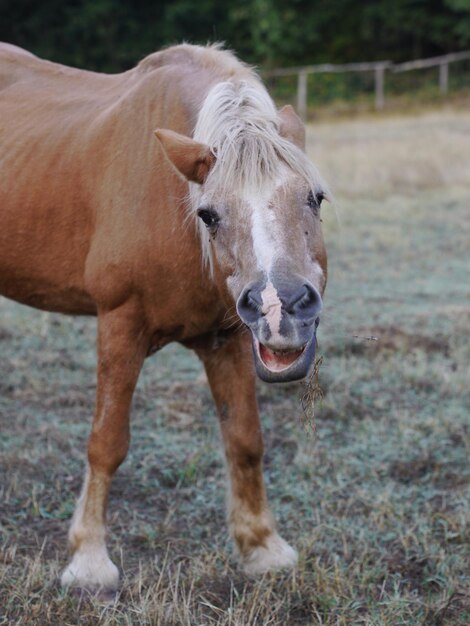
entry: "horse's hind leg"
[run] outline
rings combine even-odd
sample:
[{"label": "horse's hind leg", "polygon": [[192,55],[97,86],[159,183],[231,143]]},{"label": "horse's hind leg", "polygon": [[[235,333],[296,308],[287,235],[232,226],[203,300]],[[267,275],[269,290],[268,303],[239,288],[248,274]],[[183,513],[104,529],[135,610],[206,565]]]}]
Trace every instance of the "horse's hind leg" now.
[{"label": "horse's hind leg", "polygon": [[218,412],[225,450],[230,483],[228,497],[228,518],[230,530],[248,573],[261,573],[272,570],[293,567],[297,561],[297,552],[278,535],[267,503],[262,474],[263,443],[255,393],[255,378],[249,337],[236,335],[215,350],[211,347],[196,350],[204,363]]},{"label": "horse's hind leg", "polygon": [[72,555],[72,560],[62,574],[61,581],[64,586],[74,586],[92,590],[113,590],[117,588],[119,576],[118,569],[109,558],[105,542],[105,519],[108,493],[112,476],[127,454],[129,439],[129,410],[133,392],[146,352],[146,343],[139,317],[132,306],[125,305],[117,310],[100,314],[98,321],[98,347],[97,402],[93,425],[88,445],[88,467],[81,495],[77,503],[69,533],[69,542]]}]

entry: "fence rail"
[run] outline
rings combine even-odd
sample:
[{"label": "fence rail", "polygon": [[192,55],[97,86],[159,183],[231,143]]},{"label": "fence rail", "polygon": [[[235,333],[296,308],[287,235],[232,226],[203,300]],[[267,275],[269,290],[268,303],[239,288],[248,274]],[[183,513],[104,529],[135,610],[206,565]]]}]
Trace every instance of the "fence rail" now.
[{"label": "fence rail", "polygon": [[305,120],[307,115],[307,93],[308,87],[307,83],[309,74],[354,72],[374,72],[375,108],[379,110],[383,109],[385,104],[385,71],[397,73],[433,67],[439,67],[438,75],[440,94],[447,95],[449,87],[449,63],[470,59],[470,51],[465,51],[424,59],[420,59],[397,64],[387,60],[372,62],[362,62],[343,64],[321,64],[287,68],[279,68],[263,72],[264,77],[279,77],[297,75],[297,109],[300,116]]}]

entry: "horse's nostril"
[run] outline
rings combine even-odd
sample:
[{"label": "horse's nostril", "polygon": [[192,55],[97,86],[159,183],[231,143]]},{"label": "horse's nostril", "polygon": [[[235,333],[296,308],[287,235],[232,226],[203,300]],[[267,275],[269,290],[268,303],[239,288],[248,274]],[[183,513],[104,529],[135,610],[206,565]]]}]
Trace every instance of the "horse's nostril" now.
[{"label": "horse's nostril", "polygon": [[249,291],[246,296],[247,304],[250,308],[257,310],[261,307],[261,302],[256,296],[253,291]]},{"label": "horse's nostril", "polygon": [[305,284],[303,288],[303,289],[298,296],[296,301],[292,305],[295,306],[299,308],[304,308],[308,306],[311,301],[311,295],[307,286]]},{"label": "horse's nostril", "polygon": [[247,288],[240,296],[237,305],[237,309],[240,316],[243,321],[248,324],[256,321],[260,315],[262,307],[262,303],[257,290]]},{"label": "horse's nostril", "polygon": [[298,317],[307,316],[310,318],[317,317],[322,307],[322,300],[320,295],[316,289],[312,286],[305,283],[299,290],[292,295],[289,300],[285,302],[285,307],[288,312]]},{"label": "horse's nostril", "polygon": [[247,308],[253,310],[258,310],[261,306],[261,301],[256,296],[255,292],[251,289],[247,289],[242,295],[239,302],[239,308]]}]

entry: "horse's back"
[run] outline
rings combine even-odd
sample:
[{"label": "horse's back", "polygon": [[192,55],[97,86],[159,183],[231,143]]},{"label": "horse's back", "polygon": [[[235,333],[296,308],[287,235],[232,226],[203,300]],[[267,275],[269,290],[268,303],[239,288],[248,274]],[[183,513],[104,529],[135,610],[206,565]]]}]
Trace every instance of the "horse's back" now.
[{"label": "horse's back", "polygon": [[0,42],[0,91],[10,85],[25,77],[31,70],[31,63],[40,60],[31,53],[11,44]]},{"label": "horse's back", "polygon": [[31,52],[24,49],[16,45],[5,42],[0,42],[0,56],[19,56],[24,57],[33,58],[37,59],[38,57]]},{"label": "horse's back", "polygon": [[[44,101],[50,109],[51,103],[61,110],[70,101],[74,107],[77,120],[79,113],[79,104],[88,103],[90,108],[111,106],[145,83],[154,97],[155,91],[151,85],[162,85],[164,90],[172,87],[172,82],[182,85],[184,92],[179,93],[181,98],[191,100],[190,96],[202,98],[210,85],[221,80],[227,80],[236,75],[240,79],[253,80],[253,74],[250,68],[241,62],[230,52],[222,49],[217,45],[203,47],[185,44],[170,47],[148,55],[135,68],[120,74],[104,74],[70,67],[42,59],[27,51],[11,44],[0,42],[0,98],[9,95],[1,94],[1,90],[14,85],[19,92],[11,95],[14,99],[24,95],[23,107],[30,104],[33,110],[38,110]],[[189,82],[189,89],[183,88]]]},{"label": "horse's back", "polygon": [[32,53],[26,50],[15,45],[4,42],[0,42],[0,64],[12,63],[21,64],[26,64],[32,60],[36,60],[39,61],[39,58]]}]

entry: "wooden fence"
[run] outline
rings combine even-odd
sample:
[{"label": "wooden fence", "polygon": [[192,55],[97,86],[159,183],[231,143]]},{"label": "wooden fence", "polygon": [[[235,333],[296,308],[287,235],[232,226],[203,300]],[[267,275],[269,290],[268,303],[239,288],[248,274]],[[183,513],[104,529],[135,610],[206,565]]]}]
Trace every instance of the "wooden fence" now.
[{"label": "wooden fence", "polygon": [[343,64],[339,65],[333,64],[324,64],[287,68],[281,68],[263,72],[264,77],[277,77],[297,75],[297,111],[302,118],[306,120],[307,112],[307,83],[309,74],[355,72],[373,72],[375,89],[375,109],[382,110],[385,104],[385,75],[386,71],[397,73],[433,67],[439,67],[439,72],[438,76],[440,93],[444,95],[448,93],[449,85],[449,63],[470,59],[470,51],[466,51],[425,59],[414,60],[399,64],[395,64],[390,61],[364,62]]}]

